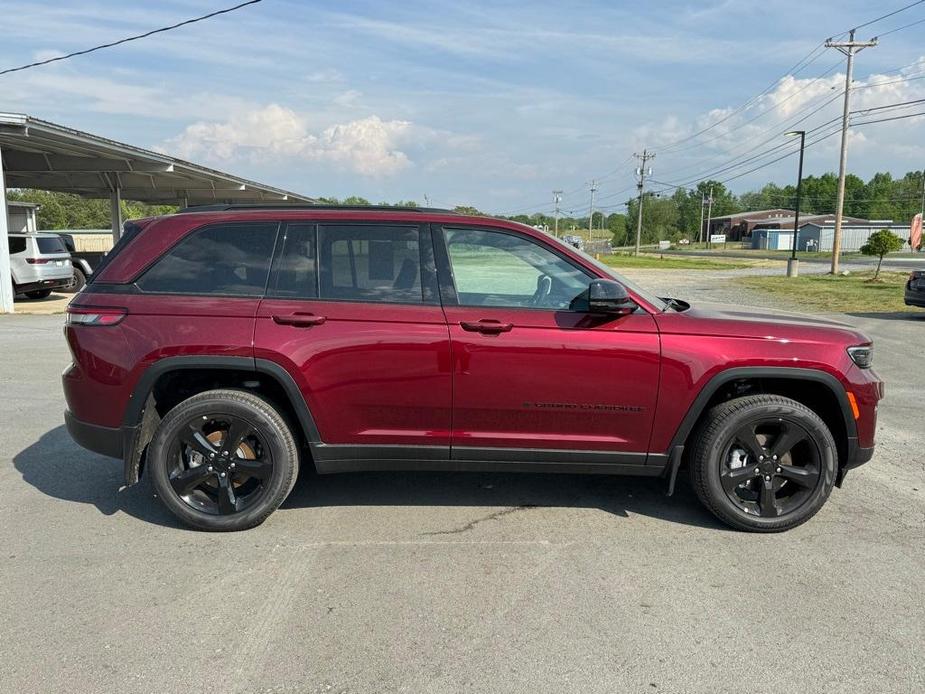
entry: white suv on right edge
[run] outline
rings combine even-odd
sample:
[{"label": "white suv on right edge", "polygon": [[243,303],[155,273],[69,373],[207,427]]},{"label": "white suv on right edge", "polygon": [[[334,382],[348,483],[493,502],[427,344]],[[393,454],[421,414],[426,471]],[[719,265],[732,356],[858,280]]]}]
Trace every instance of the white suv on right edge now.
[{"label": "white suv on right edge", "polygon": [[73,269],[70,255],[62,239],[57,234],[29,233],[14,233],[8,235],[10,257],[14,294],[23,294],[32,299],[46,298],[52,290],[66,287],[72,281]]}]

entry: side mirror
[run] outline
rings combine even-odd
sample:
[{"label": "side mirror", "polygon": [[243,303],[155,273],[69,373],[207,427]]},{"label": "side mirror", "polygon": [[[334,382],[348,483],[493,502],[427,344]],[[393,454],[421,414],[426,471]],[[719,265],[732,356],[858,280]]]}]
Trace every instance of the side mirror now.
[{"label": "side mirror", "polygon": [[624,316],[632,313],[639,307],[628,294],[624,286],[617,281],[605,279],[595,279],[590,282],[588,296],[588,310],[592,313]]}]

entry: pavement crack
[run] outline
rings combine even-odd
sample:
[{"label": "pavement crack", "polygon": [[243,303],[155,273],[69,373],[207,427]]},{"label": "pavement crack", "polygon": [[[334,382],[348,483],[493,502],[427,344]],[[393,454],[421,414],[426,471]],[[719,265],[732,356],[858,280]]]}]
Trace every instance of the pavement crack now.
[{"label": "pavement crack", "polygon": [[524,504],[503,509],[473,520],[459,527],[448,530],[426,532],[421,534],[428,536],[461,534],[469,531],[473,529],[478,525],[487,521],[495,520],[512,514],[518,512],[535,508],[537,506],[533,504]]}]

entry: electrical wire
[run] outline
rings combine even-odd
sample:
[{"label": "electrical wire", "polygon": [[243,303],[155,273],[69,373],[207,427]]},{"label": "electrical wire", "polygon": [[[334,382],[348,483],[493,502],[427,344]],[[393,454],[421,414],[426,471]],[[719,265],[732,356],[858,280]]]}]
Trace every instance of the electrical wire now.
[{"label": "electrical wire", "polygon": [[908,28],[915,26],[919,24],[925,23],[925,18],[918,20],[899,27],[893,29],[884,33],[878,35],[878,38],[881,39],[889,35]]},{"label": "electrical wire", "polygon": [[171,25],[152,30],[145,33],[124,38],[119,40],[63,55],[11,68],[0,70],[0,76],[80,56],[133,41],[149,37],[156,34],[165,32],[221,15],[229,13],[247,6],[262,2],[262,0],[248,0],[237,5],[220,10]]},{"label": "electrical wire", "polygon": [[893,16],[918,5],[925,3],[925,0],[918,0],[896,10],[895,10],[869,21],[854,27],[855,30],[863,28]]}]

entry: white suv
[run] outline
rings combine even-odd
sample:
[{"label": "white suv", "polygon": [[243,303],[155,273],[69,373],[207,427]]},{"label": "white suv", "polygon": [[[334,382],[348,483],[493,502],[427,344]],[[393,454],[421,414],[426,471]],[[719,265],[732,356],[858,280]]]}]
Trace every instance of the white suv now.
[{"label": "white suv", "polygon": [[23,294],[32,299],[46,298],[52,290],[66,287],[72,281],[73,269],[70,256],[62,239],[57,234],[29,233],[14,233],[8,235],[11,269],[15,294]]}]

